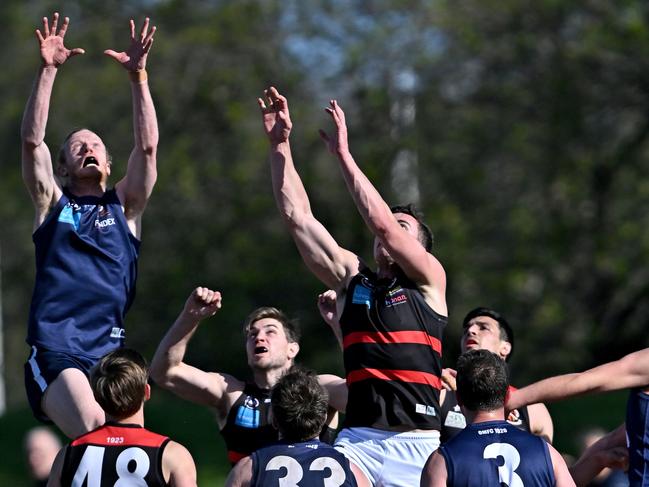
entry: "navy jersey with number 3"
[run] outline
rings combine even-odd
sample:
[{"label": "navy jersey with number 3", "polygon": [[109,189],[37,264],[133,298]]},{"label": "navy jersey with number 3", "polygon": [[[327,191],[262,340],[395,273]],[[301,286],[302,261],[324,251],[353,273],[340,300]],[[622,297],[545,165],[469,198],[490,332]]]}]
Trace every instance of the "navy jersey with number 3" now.
[{"label": "navy jersey with number 3", "polygon": [[551,487],[555,485],[554,471],[548,447],[543,439],[512,426],[505,421],[492,421],[467,425],[465,429],[438,450],[445,460],[448,476],[447,483],[448,487],[490,487],[498,485],[512,487]]},{"label": "navy jersey with number 3", "polygon": [[253,473],[250,486],[255,487],[275,487],[286,486],[309,487],[356,487],[357,483],[351,470],[348,460],[331,446],[315,439],[307,442],[297,443],[281,443],[263,448],[252,454]]}]

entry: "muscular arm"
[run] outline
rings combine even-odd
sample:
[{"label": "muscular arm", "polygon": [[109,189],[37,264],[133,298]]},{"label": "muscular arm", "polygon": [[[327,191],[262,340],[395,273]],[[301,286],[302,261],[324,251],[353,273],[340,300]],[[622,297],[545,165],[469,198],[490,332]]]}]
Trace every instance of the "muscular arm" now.
[{"label": "muscular arm", "polygon": [[553,439],[553,422],[547,407],[541,403],[533,404],[528,406],[528,410],[530,423],[530,429],[533,434],[543,437],[548,443],[552,443]]},{"label": "muscular arm", "polygon": [[252,479],[252,458],[248,456],[239,461],[230,472],[225,484],[225,487],[249,487]]},{"label": "muscular arm", "polygon": [[420,483],[420,487],[446,487],[447,476],[448,474],[445,461],[442,455],[435,451],[428,459],[422,472]]},{"label": "muscular arm", "polygon": [[158,385],[171,391],[180,397],[193,402],[217,408],[224,413],[227,392],[235,392],[243,389],[243,383],[226,374],[206,372],[183,362],[188,343],[195,332],[201,320],[214,314],[221,304],[220,293],[215,293],[206,288],[199,287],[190,295],[184,308],[157,348],[150,368],[151,376]]},{"label": "muscular arm", "polygon": [[197,477],[195,464],[191,455],[185,447],[178,443],[172,441],[167,444],[164,450],[162,458],[162,463],[163,475],[165,479],[171,487],[197,487]]},{"label": "muscular arm", "polygon": [[271,172],[274,196],[280,213],[290,232],[307,267],[327,286],[336,290],[344,288],[351,277],[357,273],[361,265],[357,256],[340,247],[328,231],[313,215],[307,193],[294,165],[289,140],[289,136],[292,125],[289,114],[286,98],[279,94],[276,89],[271,87],[266,92],[268,105],[262,99],[258,100],[262,112],[265,130],[270,142]]},{"label": "muscular arm", "polygon": [[550,455],[552,461],[555,479],[555,487],[575,487],[575,483],[569,472],[566,464],[564,460],[558,452],[552,445],[548,444]]},{"label": "muscular arm", "polygon": [[446,283],[445,272],[440,262],[421,245],[417,238],[405,231],[379,193],[355,162],[348,147],[347,128],[344,113],[335,100],[331,100],[330,105],[326,110],[331,116],[336,126],[336,137],[329,137],[324,131],[320,132],[330,151],[337,156],[347,186],[357,208],[369,229],[376,236],[405,274],[422,288],[427,300],[436,312],[446,316],[447,312],[445,295]]},{"label": "muscular arm", "polygon": [[42,65],[39,70],[24,112],[21,126],[22,158],[22,173],[24,182],[35,206],[36,214],[34,225],[34,230],[42,223],[52,206],[58,201],[62,192],[54,177],[51,154],[44,141],[52,91],[58,68],[72,56],[84,53],[83,49],[77,48],[71,50],[66,48],[63,42],[69,23],[67,16],[57,32],[59,13],[54,13],[51,28],[47,18],[43,18],[43,32],[36,30],[36,36],[39,42]]},{"label": "muscular arm", "polygon": [[134,147],[129,158],[125,177],[116,185],[117,191],[124,208],[126,218],[134,235],[139,238],[141,229],[140,219],[148,201],[157,178],[156,158],[159,134],[155,109],[148,84],[148,76],[146,70],[146,60],[152,45],[156,27],[149,28],[149,19],[146,18],[139,34],[136,36],[134,20],[130,20],[131,42],[127,52],[118,52],[106,49],[105,54],[119,62],[128,72],[131,82],[131,88],[133,112],[134,140]]},{"label": "muscular arm", "polygon": [[584,372],[568,374],[548,378],[512,392],[507,404],[507,409],[513,409],[526,404],[555,401],[587,393],[618,390],[649,385],[649,349],[644,349],[628,355],[617,361],[611,362],[588,370]]}]

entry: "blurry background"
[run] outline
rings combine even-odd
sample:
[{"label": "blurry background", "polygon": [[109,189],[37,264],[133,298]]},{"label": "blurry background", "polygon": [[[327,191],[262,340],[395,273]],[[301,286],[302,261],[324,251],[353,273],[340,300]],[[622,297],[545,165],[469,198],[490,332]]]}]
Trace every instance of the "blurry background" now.
[{"label": "blurry background", "polygon": [[[502,311],[516,330],[516,348],[512,361],[514,383],[520,385],[549,375],[586,368],[647,346],[649,217],[649,4],[642,0],[450,0],[209,1],[187,0],[75,1],[3,0],[0,5],[3,28],[0,55],[0,241],[6,413],[0,419],[0,485],[28,485],[19,447],[24,431],[35,423],[25,403],[22,366],[28,352],[24,339],[35,266],[31,236],[33,209],[20,174],[20,119],[40,60],[34,30],[55,10],[71,19],[65,45],[87,50],[61,67],[54,90],[46,141],[54,152],[70,129],[84,125],[100,133],[114,158],[113,183],[121,177],[133,142],[129,82],[122,68],[102,54],[107,47],[122,51],[128,44],[128,19],[149,16],[158,28],[147,68],[160,126],[159,178],[144,219],[138,297],[127,318],[127,343],[150,357],[194,286],[206,285],[222,291],[225,304],[217,316],[204,323],[190,346],[187,361],[205,369],[247,375],[240,323],[248,312],[259,305],[275,305],[300,318],[304,331],[300,362],[323,372],[342,373],[341,357],[329,329],[320,321],[314,300],[324,288],[305,268],[277,213],[272,197],[267,150],[255,99],[272,83],[288,97],[294,126],[291,146],[315,213],[341,244],[371,261],[371,238],[347,193],[336,162],[319,140],[317,128],[332,128],[323,108],[330,98],[337,98],[347,113],[352,154],[389,203],[418,202],[436,236],[435,253],[447,270],[450,320],[445,343],[445,365],[452,366],[457,355],[462,318],[469,309],[482,304]],[[227,471],[216,423],[207,410],[179,401],[157,388],[146,414],[149,427],[185,443],[198,461],[201,485],[218,485]],[[624,421],[624,393],[553,405],[558,450],[573,451],[576,431],[596,423],[609,428]]]}]

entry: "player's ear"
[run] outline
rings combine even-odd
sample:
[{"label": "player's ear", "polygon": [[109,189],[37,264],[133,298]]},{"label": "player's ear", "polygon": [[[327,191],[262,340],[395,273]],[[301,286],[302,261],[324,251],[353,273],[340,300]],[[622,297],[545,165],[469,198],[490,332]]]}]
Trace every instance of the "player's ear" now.
[{"label": "player's ear", "polygon": [[145,402],[149,400],[151,396],[151,388],[149,384],[147,383],[146,385],[145,383],[144,399]]},{"label": "player's ear", "polygon": [[290,359],[294,359],[297,355],[299,353],[300,347],[298,343],[296,342],[289,342],[288,347],[288,356]]},{"label": "player's ear", "polygon": [[507,341],[501,341],[500,346],[500,352],[499,354],[504,358],[508,357],[511,352],[512,348],[511,343]]}]

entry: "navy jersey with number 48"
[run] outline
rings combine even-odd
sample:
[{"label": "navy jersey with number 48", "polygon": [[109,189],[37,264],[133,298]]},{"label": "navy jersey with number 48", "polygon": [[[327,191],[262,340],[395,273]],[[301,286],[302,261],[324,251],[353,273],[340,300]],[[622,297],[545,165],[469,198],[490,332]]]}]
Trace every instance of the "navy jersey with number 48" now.
[{"label": "navy jersey with number 48", "polygon": [[260,449],[252,454],[253,473],[250,486],[255,487],[276,487],[288,485],[302,487],[357,487],[356,481],[347,459],[330,445],[316,440],[311,440],[306,442],[296,443],[280,443]]},{"label": "navy jersey with number 48", "polygon": [[448,476],[447,483],[448,487],[489,487],[501,485],[512,487],[551,487],[555,485],[554,471],[548,446],[542,438],[520,430],[505,421],[490,421],[467,425],[465,429],[438,450],[445,460]]}]

